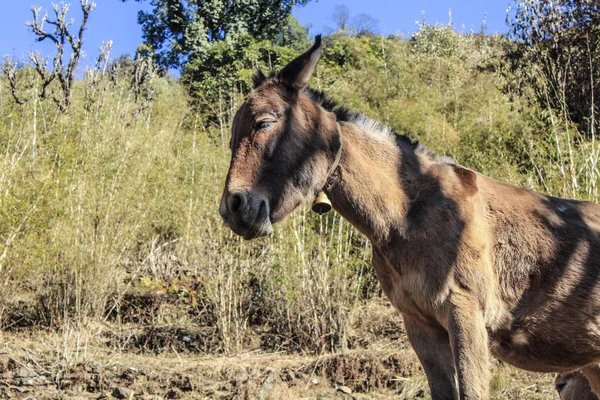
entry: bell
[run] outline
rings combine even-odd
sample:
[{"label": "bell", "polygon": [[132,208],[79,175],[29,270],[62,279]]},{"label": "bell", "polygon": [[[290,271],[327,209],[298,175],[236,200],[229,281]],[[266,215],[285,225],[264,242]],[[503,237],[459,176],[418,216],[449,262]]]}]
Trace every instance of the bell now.
[{"label": "bell", "polygon": [[328,212],[332,209],[332,205],[330,201],[325,193],[321,191],[317,196],[313,202],[312,206],[312,210],[317,213],[319,214],[323,214]]}]

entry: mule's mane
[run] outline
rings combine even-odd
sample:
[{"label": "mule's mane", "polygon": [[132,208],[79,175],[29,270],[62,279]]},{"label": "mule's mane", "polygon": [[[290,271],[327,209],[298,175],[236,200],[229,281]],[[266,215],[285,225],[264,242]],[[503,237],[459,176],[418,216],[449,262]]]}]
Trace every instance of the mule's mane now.
[{"label": "mule's mane", "polygon": [[[350,110],[327,96],[324,92],[310,88],[302,89],[313,102],[321,106],[326,110],[335,114],[337,120],[350,123],[356,124],[364,128],[367,133],[388,139],[402,149],[407,150],[426,157],[440,163],[454,164],[453,160],[447,157],[439,157],[433,152],[416,140],[413,140],[407,136],[399,133],[375,120],[361,113]],[[273,81],[277,80],[277,76],[274,72],[267,76],[260,69],[252,76],[253,88],[257,88],[267,81]]]},{"label": "mule's mane", "polygon": [[425,156],[438,162],[449,163],[455,163],[447,157],[439,157],[434,153],[416,140],[413,140],[407,136],[399,133],[375,120],[370,118],[363,114],[358,112],[352,111],[333,100],[324,93],[318,90],[309,88],[303,90],[311,99],[315,103],[321,106],[326,110],[335,114],[338,121],[353,123],[365,128],[368,133],[386,138],[393,142],[402,149],[412,151],[418,154]]}]

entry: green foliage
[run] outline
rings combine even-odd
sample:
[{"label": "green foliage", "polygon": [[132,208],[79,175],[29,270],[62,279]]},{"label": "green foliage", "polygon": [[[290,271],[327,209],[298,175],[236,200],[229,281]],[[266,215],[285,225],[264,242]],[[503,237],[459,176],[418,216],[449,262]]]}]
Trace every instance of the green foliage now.
[{"label": "green foliage", "polygon": [[292,48],[275,45],[269,41],[257,41],[250,36],[243,36],[234,41],[225,41],[214,44],[207,53],[204,59],[194,58],[183,68],[182,80],[189,85],[191,94],[195,97],[207,96],[207,100],[213,104],[218,101],[218,91],[221,91],[223,99],[227,94],[246,93],[251,89],[251,79],[257,68],[261,68],[268,71],[280,68],[298,54]]},{"label": "green foliage", "polygon": [[275,41],[265,40],[258,40],[250,35],[241,35],[234,39],[226,39],[212,44],[206,51],[202,57],[191,57],[182,72],[182,80],[189,89],[189,92],[195,100],[194,104],[203,112],[208,111],[210,116],[209,121],[217,124],[222,128],[226,120],[230,119],[237,106],[239,98],[251,90],[251,79],[256,70],[273,71],[281,68],[302,51],[311,45],[307,30],[299,25],[295,18],[290,16],[286,25]]},{"label": "green foliage", "polygon": [[[289,30],[276,41],[259,40],[247,34],[213,43],[202,58],[189,59],[181,83],[155,72],[151,49],[141,48],[135,59],[121,58],[102,69],[90,70],[74,87],[72,108],[64,115],[50,102],[35,101],[35,71],[28,67],[18,69],[19,92],[33,99],[23,105],[15,104],[4,76],[0,83],[0,324],[5,328],[24,323],[15,308],[22,299],[28,299],[35,323],[56,326],[61,322],[97,320],[133,324],[134,317],[128,316],[125,299],[137,291],[159,293],[168,298],[173,308],[161,314],[145,310],[147,326],[190,322],[209,332],[204,351],[237,352],[260,337],[262,348],[296,350],[318,353],[352,346],[351,311],[380,295],[370,263],[370,246],[367,240],[337,215],[315,216],[302,208],[277,227],[273,237],[245,243],[223,226],[217,210],[229,159],[227,147],[233,115],[242,98],[251,90],[250,81],[255,69],[277,70],[306,47],[307,33],[289,21]],[[411,40],[365,35],[357,37],[336,34],[325,38],[325,52],[312,83],[343,105],[362,112],[423,143],[441,155],[449,155],[466,166],[502,180],[555,195],[597,200],[596,176],[597,145],[555,111],[540,106],[528,81],[513,70],[505,58],[515,45],[504,37],[457,33],[446,26],[423,25]]]},{"label": "green foliage", "polygon": [[203,59],[210,50],[211,44],[225,40],[234,41],[241,36],[248,35],[259,40],[276,40],[286,31],[293,6],[306,4],[309,0],[285,0],[281,1],[259,0],[239,0],[224,2],[220,0],[151,0],[152,12],[139,12],[138,21],[142,27],[144,39],[155,51],[155,61],[161,66],[183,66],[188,59]]},{"label": "green foliage", "polygon": [[298,53],[303,52],[313,44],[308,33],[308,27],[303,27],[293,15],[288,16],[286,24],[280,28],[282,29],[275,38],[274,43],[279,46],[288,48]]},{"label": "green foliage", "polygon": [[600,95],[597,82],[600,75],[600,5],[595,0],[564,0],[552,1],[516,0],[514,6],[514,14],[508,21],[512,38],[518,43],[509,54],[513,62],[513,70],[523,76],[535,90],[541,104],[550,107],[578,124],[583,131],[590,135],[595,134],[597,126],[597,113],[600,106]]}]

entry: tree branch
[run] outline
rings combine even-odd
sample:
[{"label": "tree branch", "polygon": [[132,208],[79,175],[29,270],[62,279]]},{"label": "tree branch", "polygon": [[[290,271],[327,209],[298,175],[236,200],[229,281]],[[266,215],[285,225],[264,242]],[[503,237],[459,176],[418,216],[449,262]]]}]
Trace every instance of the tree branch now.
[{"label": "tree branch", "polygon": [[41,99],[45,99],[47,95],[47,89],[54,80],[56,78],[56,74],[48,71],[47,64],[47,60],[39,53],[30,53],[29,57],[42,81],[40,96]]},{"label": "tree branch", "polygon": [[[52,73],[48,70],[46,61],[38,54],[31,54],[30,58],[34,65],[37,72],[42,79],[42,89],[40,97],[45,98],[50,84],[57,79],[62,92],[61,100],[53,95],[54,100],[62,111],[66,111],[70,104],[71,98],[71,91],[75,78],[75,74],[81,55],[84,32],[91,12],[95,9],[96,4],[89,0],[79,0],[83,16],[76,39],[68,29],[75,22],[71,20],[67,21],[67,16],[69,9],[69,5],[61,4],[52,6],[55,16],[54,20],[48,19],[47,13],[40,17],[41,8],[32,7],[33,21],[26,24],[37,37],[38,42],[48,39],[56,45],[56,53],[54,57]],[[65,69],[64,63],[65,46],[67,42],[71,48],[71,53]],[[47,32],[44,28],[45,23],[53,27],[53,33]]]},{"label": "tree branch", "polygon": [[17,63],[7,58],[2,68],[5,75],[7,76],[11,90],[11,93],[17,104],[22,105],[26,103],[26,100],[21,99],[18,95],[17,90]]}]

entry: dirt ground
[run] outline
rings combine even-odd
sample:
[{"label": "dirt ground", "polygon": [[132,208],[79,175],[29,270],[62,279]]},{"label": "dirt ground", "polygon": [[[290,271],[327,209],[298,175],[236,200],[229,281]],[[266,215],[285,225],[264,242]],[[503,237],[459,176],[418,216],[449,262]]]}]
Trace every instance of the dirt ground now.
[{"label": "dirt ground", "polygon": [[[343,353],[314,356],[250,349],[233,356],[202,355],[187,349],[194,338],[175,330],[171,342],[179,340],[183,346],[170,346],[171,350],[155,353],[117,345],[110,339],[116,334],[114,326],[105,324],[78,330],[66,328],[59,332],[33,329],[5,332],[1,338],[0,357],[0,399],[269,399],[429,399],[426,380],[421,367],[405,336],[386,338],[367,344],[365,348],[349,350]],[[494,399],[559,399],[553,388],[553,375],[528,373],[494,362],[491,387]]]},{"label": "dirt ground", "polygon": [[[182,303],[172,303],[164,296],[146,298],[147,294],[134,292],[128,305],[120,310],[119,318],[107,318],[104,322],[66,323],[57,328],[41,328],[35,325],[35,313],[22,301],[16,309],[13,328],[0,332],[0,399],[303,399],[429,399],[428,385],[421,366],[406,337],[400,315],[384,300],[374,300],[353,310],[351,318],[351,349],[339,353],[306,354],[288,349],[279,351],[265,349],[260,331],[252,331],[252,339],[244,350],[232,355],[219,354],[218,340],[211,329],[187,318],[189,312]],[[496,361],[493,365],[491,386],[493,399],[559,399],[553,387],[554,375],[520,371]]]}]

